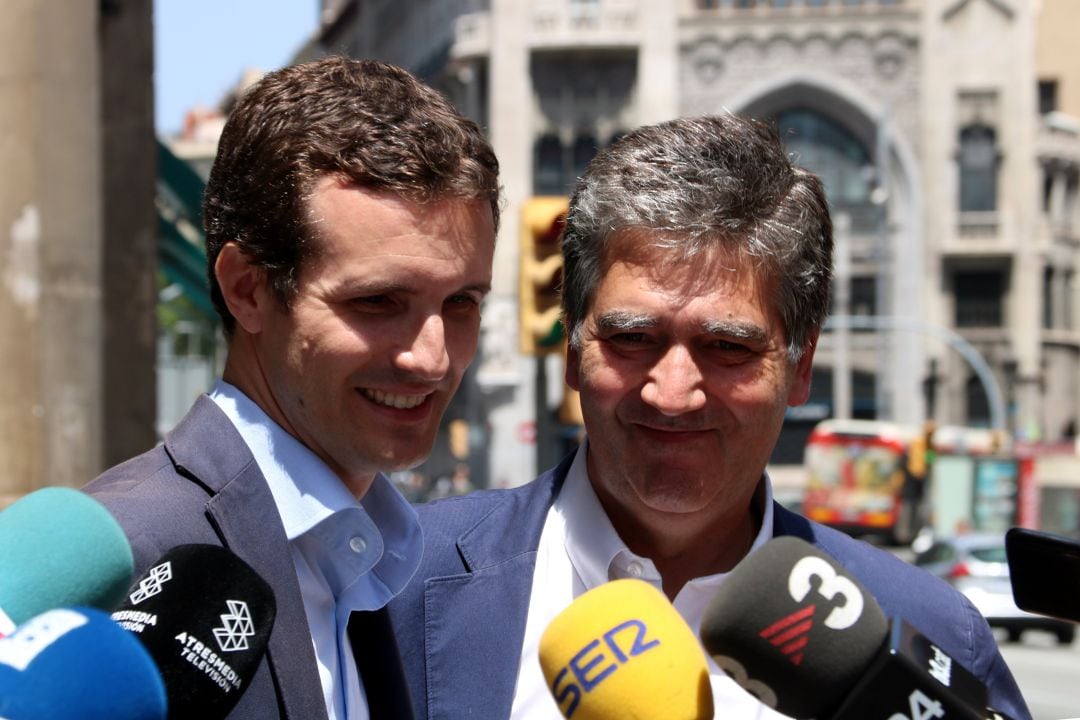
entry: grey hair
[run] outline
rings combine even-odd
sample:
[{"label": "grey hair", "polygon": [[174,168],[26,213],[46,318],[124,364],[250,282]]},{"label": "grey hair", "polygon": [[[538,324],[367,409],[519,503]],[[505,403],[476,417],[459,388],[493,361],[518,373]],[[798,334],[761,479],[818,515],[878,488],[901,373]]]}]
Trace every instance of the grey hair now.
[{"label": "grey hair", "polygon": [[562,298],[563,319],[571,345],[580,348],[582,324],[602,274],[615,252],[610,245],[613,237],[627,230],[644,230],[654,246],[671,249],[679,260],[717,249],[754,261],[761,277],[774,283],[776,305],[784,327],[790,360],[797,361],[823,323],[828,311],[832,263],[832,225],[822,184],[816,176],[791,164],[774,127],[755,120],[727,114],[675,120],[634,130],[599,153],[589,165],[571,197],[562,247],[564,260]]}]

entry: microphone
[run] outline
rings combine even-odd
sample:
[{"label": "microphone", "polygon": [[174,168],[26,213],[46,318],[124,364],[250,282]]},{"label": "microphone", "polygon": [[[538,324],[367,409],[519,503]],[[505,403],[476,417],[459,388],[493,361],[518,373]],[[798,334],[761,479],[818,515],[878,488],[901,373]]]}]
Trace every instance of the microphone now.
[{"label": "microphone", "polygon": [[1005,533],[1006,555],[1012,592],[1016,605],[1026,611],[1070,622],[1080,622],[1080,605],[1076,602],[1080,592],[1080,542],[1070,538],[1031,529],[1013,527]]},{"label": "microphone", "polygon": [[873,597],[836,561],[799,538],[783,537],[771,540],[734,568],[708,607],[701,628],[702,644],[721,668],[765,705],[797,719],[863,720],[942,717],[981,720],[1004,717],[987,709],[988,690],[979,680],[901,618],[890,623]]},{"label": "microphone", "polygon": [[47,611],[23,623],[10,635],[0,640],[0,716],[9,720],[165,720],[167,713],[165,689],[154,663],[139,642],[115,623],[103,612],[90,608],[61,608]]},{"label": "microphone", "polygon": [[713,704],[706,658],[696,637],[661,591],[644,581],[632,579],[614,580],[584,593],[552,620],[540,638],[539,659],[546,682],[564,718],[576,720],[712,720]]},{"label": "microphone", "polygon": [[131,548],[122,529],[105,507],[85,493],[67,487],[46,487],[24,496],[0,513],[0,553],[4,566],[0,574],[0,636],[10,633],[19,625],[49,609],[88,605],[109,612],[121,601],[132,579],[134,564]]},{"label": "microphone", "polygon": [[168,551],[136,581],[125,601],[113,613],[111,618],[137,636],[154,660],[164,681],[172,718],[197,717],[206,720],[225,717],[238,702],[264,655],[277,609],[271,587],[245,562],[227,549],[214,545],[191,544],[177,546]]}]

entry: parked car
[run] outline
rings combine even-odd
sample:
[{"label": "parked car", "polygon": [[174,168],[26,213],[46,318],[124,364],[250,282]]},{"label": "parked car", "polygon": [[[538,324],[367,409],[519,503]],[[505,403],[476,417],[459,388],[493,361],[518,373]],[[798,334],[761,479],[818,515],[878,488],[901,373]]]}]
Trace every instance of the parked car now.
[{"label": "parked car", "polygon": [[1067,621],[1029,613],[1017,607],[1013,598],[1003,535],[975,533],[937,539],[927,549],[915,555],[914,564],[944,579],[965,595],[986,618],[990,626],[1004,629],[1010,642],[1019,641],[1023,632],[1030,629],[1045,630],[1055,635],[1059,644],[1066,645],[1074,641],[1076,625]]}]

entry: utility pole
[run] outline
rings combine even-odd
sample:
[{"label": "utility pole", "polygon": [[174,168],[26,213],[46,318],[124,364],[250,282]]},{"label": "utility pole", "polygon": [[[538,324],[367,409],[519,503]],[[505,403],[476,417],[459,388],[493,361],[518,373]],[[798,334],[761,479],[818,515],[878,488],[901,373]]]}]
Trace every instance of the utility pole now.
[{"label": "utility pole", "polygon": [[[875,254],[876,264],[875,311],[878,316],[892,316],[892,249],[889,213],[890,196],[889,177],[889,150],[888,127],[891,117],[891,105],[887,105],[877,125],[875,149],[875,162],[877,185],[872,192],[872,199],[879,209],[879,231]],[[876,418],[883,420],[891,420],[893,415],[892,401],[895,379],[893,368],[892,336],[888,333],[877,332],[877,381],[875,385]]]},{"label": "utility pole", "polygon": [[[848,324],[839,324],[834,331],[834,349],[832,399],[833,404],[832,416],[837,419],[850,419],[852,412],[852,380],[850,354],[851,334]],[[845,317],[850,315],[851,255],[851,215],[846,212],[838,212],[834,220],[835,254],[834,268],[835,278],[834,311],[836,315]]]},{"label": "utility pole", "polygon": [[[152,58],[151,0],[68,2],[12,1],[6,20],[11,25],[0,48],[4,80],[0,85],[0,120],[8,140],[0,148],[0,269],[0,507],[45,485],[80,486],[94,477],[107,463],[106,437],[117,438],[147,418],[147,412],[131,410],[150,400],[149,428],[140,430],[139,449],[153,445],[153,376],[134,368],[153,368],[152,316],[154,283],[156,235],[152,204],[154,174],[139,171],[147,165],[115,154],[130,140],[133,126],[152,110],[152,61],[130,64],[135,52]],[[149,187],[148,222],[128,222],[144,195],[133,188]],[[140,354],[132,338],[149,339],[150,354]],[[113,360],[128,364],[115,374]],[[152,123],[147,145],[153,153]]]}]

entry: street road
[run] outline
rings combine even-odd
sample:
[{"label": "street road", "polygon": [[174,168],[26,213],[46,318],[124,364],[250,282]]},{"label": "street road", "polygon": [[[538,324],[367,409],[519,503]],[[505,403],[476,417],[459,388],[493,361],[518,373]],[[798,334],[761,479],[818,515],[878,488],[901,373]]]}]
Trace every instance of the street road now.
[{"label": "street road", "polygon": [[[1034,720],[1080,720],[1080,634],[1072,645],[1063,647],[1056,644],[1056,638],[1050,634],[1038,631],[1026,631],[1020,643],[1008,643],[1003,632],[997,635],[1002,654],[1013,673],[1031,712]],[[914,555],[909,548],[898,548],[892,547],[886,549],[910,563]]]},{"label": "street road", "polygon": [[1047,633],[1027,631],[1020,643],[1008,643],[999,635],[999,642],[1003,656],[1013,673],[1026,700],[1034,720],[1056,720],[1080,718],[1080,638],[1070,646],[1063,647],[1056,644],[1054,637]]}]

